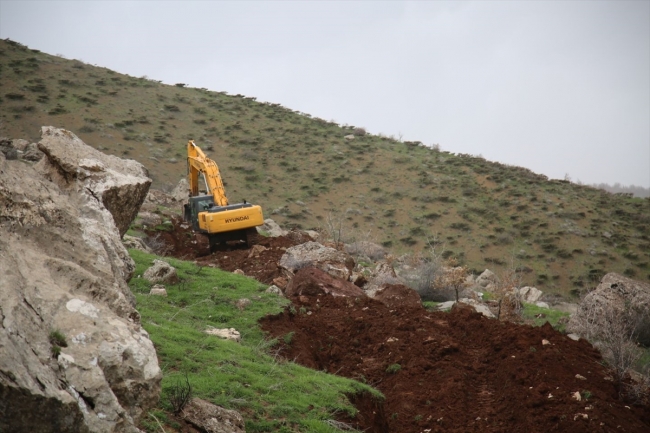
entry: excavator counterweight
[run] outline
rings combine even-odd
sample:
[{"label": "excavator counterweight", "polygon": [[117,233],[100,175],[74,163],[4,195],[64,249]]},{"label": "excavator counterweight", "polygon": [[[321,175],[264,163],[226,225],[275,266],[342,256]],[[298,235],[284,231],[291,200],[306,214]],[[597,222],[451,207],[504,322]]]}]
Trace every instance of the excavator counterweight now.
[{"label": "excavator counterweight", "polygon": [[[255,227],[263,224],[263,215],[261,207],[246,202],[235,204],[229,204],[218,166],[213,160],[207,157],[191,139],[187,146],[188,180],[190,189],[189,194],[189,201],[184,208],[184,219],[192,224],[193,229],[207,236],[210,242],[210,248],[213,252],[218,245],[233,240],[243,240],[250,244],[257,233]],[[207,190],[212,195],[199,195],[199,174],[202,174]]]}]

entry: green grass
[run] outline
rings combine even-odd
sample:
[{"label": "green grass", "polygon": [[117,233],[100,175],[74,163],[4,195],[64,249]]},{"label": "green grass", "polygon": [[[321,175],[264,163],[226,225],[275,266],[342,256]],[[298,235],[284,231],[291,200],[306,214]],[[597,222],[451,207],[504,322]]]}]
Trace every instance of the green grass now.
[{"label": "green grass", "polygon": [[[326,423],[342,414],[353,415],[356,411],[347,399],[346,394],[369,393],[378,398],[384,398],[379,392],[362,383],[312,370],[284,360],[273,354],[278,341],[267,339],[258,326],[258,320],[265,315],[279,312],[289,301],[265,292],[266,286],[246,277],[207,267],[199,268],[193,263],[167,258],[163,258],[176,268],[181,282],[167,286],[168,297],[149,296],[150,283],[139,277],[157,256],[134,250],[128,250],[136,263],[135,276],[129,285],[136,297],[143,327],[148,331],[157,351],[160,366],[163,371],[163,391],[159,408],[170,413],[172,409],[167,397],[171,386],[187,374],[195,395],[226,408],[238,410],[245,418],[247,432],[293,432],[297,431],[332,432],[339,431]],[[203,333],[208,327],[237,329],[241,333],[242,343],[224,340]],[[248,298],[253,302],[242,312],[233,305],[240,298]],[[150,432],[156,431],[156,423],[150,419],[145,423]]]},{"label": "green grass", "polygon": [[425,309],[431,311],[435,311],[437,310],[437,306],[441,303],[437,302],[431,301],[423,301],[422,304]]},{"label": "green grass", "polygon": [[635,370],[642,373],[650,374],[650,367],[650,347],[641,347],[640,349],[642,352],[641,356],[635,364]]},{"label": "green grass", "polygon": [[[532,322],[536,326],[541,326],[548,321],[552,327],[562,332],[565,330],[565,325],[558,323],[561,318],[570,316],[570,314],[556,310],[539,307],[533,304],[524,304],[524,308],[522,313],[522,317],[527,320]],[[544,314],[545,317],[538,318],[534,317],[539,314]]]}]

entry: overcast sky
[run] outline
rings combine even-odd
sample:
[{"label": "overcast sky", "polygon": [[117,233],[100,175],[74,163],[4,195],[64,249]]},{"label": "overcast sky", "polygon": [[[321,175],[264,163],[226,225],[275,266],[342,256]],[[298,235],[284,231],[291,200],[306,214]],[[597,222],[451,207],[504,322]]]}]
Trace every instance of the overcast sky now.
[{"label": "overcast sky", "polygon": [[441,146],[443,150],[484,156],[490,160],[522,166],[557,179],[569,174],[573,181],[633,184],[650,188],[650,1],[605,1],[348,2],[139,1],[0,1],[0,38],[9,38],[45,52],[109,68],[127,74],[236,94],[240,93],[339,123],[366,127],[368,131]]}]

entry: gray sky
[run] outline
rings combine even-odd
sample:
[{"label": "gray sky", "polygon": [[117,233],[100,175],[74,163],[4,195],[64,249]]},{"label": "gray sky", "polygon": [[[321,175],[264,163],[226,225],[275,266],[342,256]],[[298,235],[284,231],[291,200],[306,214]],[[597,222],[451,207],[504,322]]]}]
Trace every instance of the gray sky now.
[{"label": "gray sky", "polygon": [[127,74],[236,94],[241,93],[340,123],[366,127],[368,131],[441,146],[443,150],[481,155],[490,160],[522,166],[556,179],[569,174],[574,181],[634,184],[650,188],[650,1],[624,1],[328,2],[106,1],[0,1],[0,35],[51,54],[59,54]]}]

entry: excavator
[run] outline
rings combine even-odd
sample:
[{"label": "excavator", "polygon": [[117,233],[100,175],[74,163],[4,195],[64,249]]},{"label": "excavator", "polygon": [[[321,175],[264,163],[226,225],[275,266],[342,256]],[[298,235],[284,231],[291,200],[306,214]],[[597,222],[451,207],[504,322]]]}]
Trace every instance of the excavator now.
[{"label": "excavator", "polygon": [[[194,230],[208,237],[211,252],[215,252],[219,245],[236,240],[245,241],[250,247],[257,237],[257,231],[255,227],[264,224],[261,206],[245,202],[236,204],[229,204],[218,166],[213,160],[207,157],[204,153],[191,139],[187,145],[187,158],[189,193],[189,201],[184,206],[184,220],[191,224]],[[199,190],[199,173],[203,175],[206,189],[212,195],[200,195]]]}]

